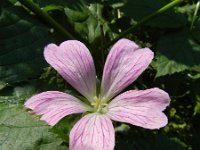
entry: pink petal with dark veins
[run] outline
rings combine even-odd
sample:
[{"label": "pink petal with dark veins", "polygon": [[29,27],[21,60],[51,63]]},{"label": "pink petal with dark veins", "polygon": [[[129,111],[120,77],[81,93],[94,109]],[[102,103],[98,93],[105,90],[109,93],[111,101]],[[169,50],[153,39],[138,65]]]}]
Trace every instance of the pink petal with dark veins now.
[{"label": "pink petal with dark veins", "polygon": [[130,84],[137,79],[140,74],[148,67],[152,60],[154,55],[152,51],[150,49],[146,48],[140,48],[133,42],[127,39],[121,39],[113,46],[108,55],[106,61],[104,68],[101,87],[101,97],[105,97],[105,99],[109,100],[115,96]]},{"label": "pink petal with dark veins", "polygon": [[157,129],[165,126],[168,122],[166,115],[162,112],[169,104],[170,102],[170,98],[168,94],[164,91],[160,89],[156,88],[151,88],[153,89],[141,90],[133,90],[123,93],[115,98],[109,103],[108,108],[108,113],[107,115],[113,120],[128,123],[145,128],[152,129]]},{"label": "pink petal with dark veins", "polygon": [[62,43],[58,46],[54,44],[50,44],[46,47],[45,48],[44,55],[46,60],[54,69],[58,71],[58,72],[66,81],[83,95],[89,100],[92,100],[93,98],[96,94],[96,75],[94,63],[91,55],[89,51],[86,46],[82,43],[78,41],[74,40],[69,40]]},{"label": "pink petal with dark veins", "polygon": [[54,91],[47,91],[34,96],[27,100],[25,104],[24,103],[25,107],[32,109],[35,114],[42,115],[41,120],[42,120],[46,121],[49,125],[53,126],[64,117],[71,114],[81,113],[87,111],[87,107],[81,101],[74,97],[68,94],[62,92]]},{"label": "pink petal with dark veins", "polygon": [[98,114],[96,113],[92,113],[94,114],[89,114],[80,119],[75,125],[72,129],[70,133],[70,150],[113,150],[114,148],[115,143],[114,130],[111,120],[105,115]]}]

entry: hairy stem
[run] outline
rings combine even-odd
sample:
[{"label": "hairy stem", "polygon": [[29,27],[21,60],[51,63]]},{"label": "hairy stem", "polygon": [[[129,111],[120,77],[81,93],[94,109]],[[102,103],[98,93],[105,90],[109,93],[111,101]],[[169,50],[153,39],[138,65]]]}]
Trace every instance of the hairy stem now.
[{"label": "hairy stem", "polygon": [[62,34],[62,35],[71,39],[75,39],[68,31],[57,22],[50,16],[45,12],[42,10],[35,4],[32,1],[28,0],[18,0],[18,1],[29,9],[33,12],[39,17],[47,23],[56,30]]},{"label": "hairy stem", "polygon": [[157,16],[158,16],[163,13],[177,5],[183,2],[185,0],[175,0],[167,4],[161,8],[147,16],[140,21],[136,24],[132,26],[126,30],[122,32],[119,36],[114,39],[106,46],[107,48],[114,44],[115,42],[121,38],[122,38],[129,34],[142,25],[149,21]]}]

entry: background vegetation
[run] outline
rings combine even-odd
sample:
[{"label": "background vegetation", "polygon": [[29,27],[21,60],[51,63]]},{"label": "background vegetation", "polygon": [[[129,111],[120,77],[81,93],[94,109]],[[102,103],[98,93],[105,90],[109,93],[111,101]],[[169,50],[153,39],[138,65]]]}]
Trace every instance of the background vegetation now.
[{"label": "background vegetation", "polygon": [[46,123],[39,121],[39,117],[30,115],[23,106],[24,101],[31,96],[42,91],[51,90],[59,90],[77,94],[45,61],[43,55],[43,50],[46,44],[53,42],[58,44],[67,39],[76,39],[85,43],[89,48],[94,58],[96,65],[98,77],[101,78],[103,65],[110,47],[119,38],[126,37],[136,42],[142,47],[150,47],[155,53],[155,57],[151,66],[127,89],[144,89],[154,87],[160,87],[169,93],[172,101],[166,112],[169,119],[169,124],[160,130],[148,130],[133,126],[117,123],[114,124],[116,128],[116,144],[115,149],[119,150],[123,149],[130,150],[200,150],[200,36],[200,20],[199,13],[200,1],[194,0],[117,0],[47,0],[1,0],[0,3],[0,150],[62,150],[68,147],[69,139],[68,135],[73,124],[79,119],[79,115],[66,117],[58,124],[51,129]]}]

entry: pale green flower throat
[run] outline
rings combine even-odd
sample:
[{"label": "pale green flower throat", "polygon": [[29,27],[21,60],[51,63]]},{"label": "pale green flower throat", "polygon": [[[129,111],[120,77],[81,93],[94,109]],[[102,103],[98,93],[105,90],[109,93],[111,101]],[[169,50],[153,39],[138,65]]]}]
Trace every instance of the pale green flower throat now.
[{"label": "pale green flower throat", "polygon": [[103,114],[107,112],[107,104],[104,98],[101,99],[96,96],[95,95],[94,100],[95,101],[91,102],[92,107],[93,105],[94,111],[94,112],[103,113]]}]

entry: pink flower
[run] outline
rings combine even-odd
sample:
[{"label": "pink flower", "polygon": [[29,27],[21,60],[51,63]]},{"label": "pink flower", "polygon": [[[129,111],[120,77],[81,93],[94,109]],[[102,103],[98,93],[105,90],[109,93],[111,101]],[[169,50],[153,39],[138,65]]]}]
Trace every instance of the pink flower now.
[{"label": "pink flower", "polygon": [[127,39],[120,39],[112,48],[108,56],[104,67],[100,93],[97,95],[96,86],[96,75],[94,63],[91,54],[85,45],[79,41],[73,40],[65,41],[58,46],[54,44],[50,44],[45,48],[44,55],[47,62],[72,86],[87,99],[90,104],[85,104],[77,98],[69,94],[56,91],[47,91],[34,96],[27,100],[25,107],[32,109],[35,114],[42,115],[41,120],[46,121],[49,125],[53,126],[64,117],[71,114],[89,112],[75,124],[70,133],[70,150],[114,150],[115,141],[114,128],[111,120],[123,122],[149,129],[158,129],[166,125],[168,121],[166,116],[162,111],[169,105],[170,101],[169,95],[164,91],[158,88],[154,88],[145,90],[131,90],[123,93],[117,96],[120,92],[138,78],[139,75],[146,69],[153,59],[153,52],[148,48],[140,48],[133,42]]}]

